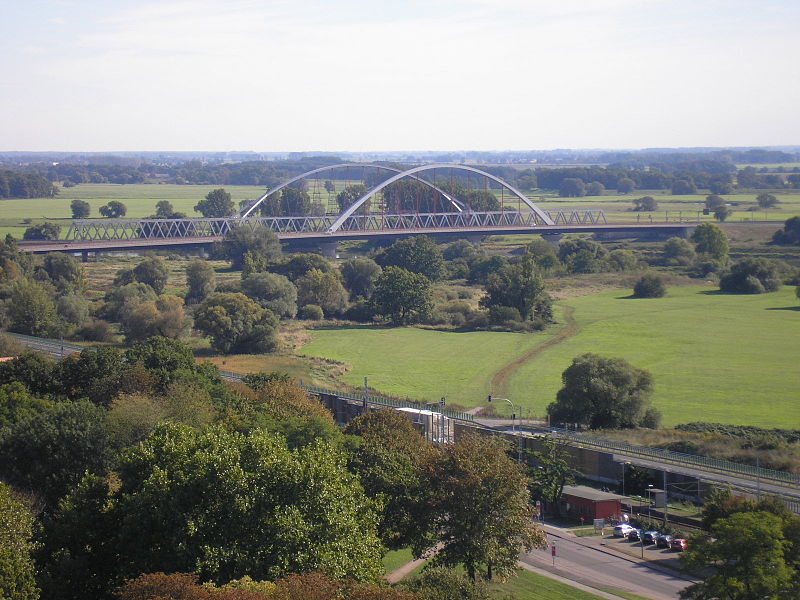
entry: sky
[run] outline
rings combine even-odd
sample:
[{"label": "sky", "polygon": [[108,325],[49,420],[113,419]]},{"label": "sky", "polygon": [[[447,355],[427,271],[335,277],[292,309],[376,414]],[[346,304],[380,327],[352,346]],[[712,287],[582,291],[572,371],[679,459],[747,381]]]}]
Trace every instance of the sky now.
[{"label": "sky", "polygon": [[611,148],[800,145],[800,0],[159,0],[0,0],[0,150],[115,151],[159,150],[260,151],[511,150],[570,148]]}]

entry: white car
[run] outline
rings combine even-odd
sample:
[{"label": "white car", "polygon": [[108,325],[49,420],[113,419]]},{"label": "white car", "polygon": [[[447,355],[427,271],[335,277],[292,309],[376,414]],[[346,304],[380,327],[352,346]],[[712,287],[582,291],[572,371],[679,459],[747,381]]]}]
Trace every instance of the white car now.
[{"label": "white car", "polygon": [[631,525],[626,523],[622,523],[614,527],[614,536],[621,537],[626,537],[630,530],[635,528]]}]

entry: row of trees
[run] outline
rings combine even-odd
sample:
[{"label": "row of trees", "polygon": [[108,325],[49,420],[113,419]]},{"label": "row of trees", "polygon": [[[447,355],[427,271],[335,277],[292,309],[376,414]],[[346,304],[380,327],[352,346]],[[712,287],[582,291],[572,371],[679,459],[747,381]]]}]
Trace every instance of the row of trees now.
[{"label": "row of trees", "polygon": [[493,437],[467,436],[441,449],[427,443],[403,414],[390,410],[364,414],[343,432],[334,426],[330,414],[283,375],[265,374],[245,377],[245,385],[223,383],[212,364],[196,364],[188,347],[164,338],[152,338],[123,353],[113,349],[87,350],[56,364],[32,352],[0,366],[0,476],[36,508],[38,524],[33,545],[28,508],[8,497],[8,488],[0,483],[0,522],[14,516],[15,527],[2,529],[11,542],[0,546],[0,585],[16,576],[11,598],[35,598],[31,553],[36,557],[36,579],[44,598],[108,597],[124,580],[155,572],[185,572],[219,585],[244,578],[275,581],[292,573],[322,572],[332,580],[377,581],[382,572],[381,549],[413,546],[419,556],[438,544],[442,547],[431,564],[444,567],[463,566],[471,579],[506,577],[514,573],[518,552],[544,544],[543,532],[532,525],[527,476],[509,457],[505,443]]}]

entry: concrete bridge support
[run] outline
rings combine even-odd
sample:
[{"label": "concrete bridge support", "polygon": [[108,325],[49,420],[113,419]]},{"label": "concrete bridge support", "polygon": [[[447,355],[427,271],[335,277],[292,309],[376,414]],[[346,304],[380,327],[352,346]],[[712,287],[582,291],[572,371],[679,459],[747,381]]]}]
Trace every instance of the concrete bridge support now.
[{"label": "concrete bridge support", "polygon": [[326,258],[331,259],[335,259],[338,257],[337,250],[338,246],[338,242],[334,240],[330,241],[324,241],[320,243],[320,247],[322,255]]},{"label": "concrete bridge support", "polygon": [[558,248],[560,240],[563,238],[563,234],[557,233],[549,234],[543,233],[542,236],[543,239],[548,242],[555,247]]}]

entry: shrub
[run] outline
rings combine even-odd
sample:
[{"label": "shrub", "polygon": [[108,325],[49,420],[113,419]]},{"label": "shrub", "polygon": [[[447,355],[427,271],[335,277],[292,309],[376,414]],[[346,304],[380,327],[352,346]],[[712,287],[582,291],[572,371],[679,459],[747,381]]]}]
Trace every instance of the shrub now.
[{"label": "shrub", "polygon": [[106,321],[98,319],[90,319],[78,332],[78,336],[84,340],[88,341],[105,342],[112,342],[115,338],[114,332],[112,326]]},{"label": "shrub", "polygon": [[637,298],[659,298],[664,296],[666,292],[666,288],[662,278],[658,274],[652,273],[645,273],[634,286],[633,295]]},{"label": "shrub", "polygon": [[726,292],[733,293],[756,294],[776,291],[780,288],[781,280],[776,266],[773,262],[763,258],[746,258],[738,261],[732,266],[730,272],[722,277],[720,281],[720,289]]},{"label": "shrub", "polygon": [[324,315],[323,310],[320,306],[313,304],[307,304],[300,308],[298,312],[298,318],[303,319],[318,321],[323,319]]}]

